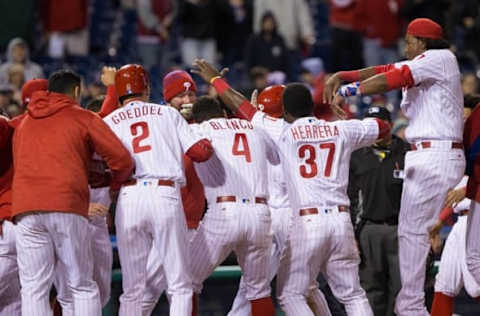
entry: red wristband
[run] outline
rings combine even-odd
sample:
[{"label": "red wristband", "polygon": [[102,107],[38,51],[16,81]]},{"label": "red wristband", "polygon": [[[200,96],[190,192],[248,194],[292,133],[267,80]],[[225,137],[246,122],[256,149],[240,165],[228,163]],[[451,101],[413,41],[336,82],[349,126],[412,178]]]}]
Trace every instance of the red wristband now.
[{"label": "red wristband", "polygon": [[351,82],[360,81],[360,71],[358,70],[354,70],[352,71],[340,71],[339,74],[339,78],[344,81]]},{"label": "red wristband", "polygon": [[226,81],[221,78],[217,78],[213,81],[212,85],[215,89],[218,94],[221,95],[227,90],[230,88],[230,87]]}]

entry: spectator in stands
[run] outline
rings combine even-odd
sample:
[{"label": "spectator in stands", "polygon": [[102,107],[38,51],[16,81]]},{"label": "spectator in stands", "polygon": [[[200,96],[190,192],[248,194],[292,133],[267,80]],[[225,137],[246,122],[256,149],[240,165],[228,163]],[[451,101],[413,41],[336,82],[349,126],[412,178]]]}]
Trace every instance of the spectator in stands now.
[{"label": "spectator in stands", "polygon": [[14,64],[22,65],[24,69],[23,73],[24,73],[25,80],[28,80],[36,78],[44,78],[44,74],[42,68],[37,64],[31,61],[30,62],[29,49],[27,43],[23,39],[19,38],[13,38],[9,43],[7,50],[7,61],[0,65],[0,82],[4,82],[4,83],[8,81],[9,70]]},{"label": "spectator in stands", "polygon": [[329,21],[331,28],[331,47],[330,51],[331,61],[329,72],[334,72],[345,69],[359,69],[363,68],[364,64],[362,53],[362,36],[360,32],[362,26],[358,2],[353,0],[329,0],[330,6],[330,12]]},{"label": "spectator in stands", "polygon": [[269,0],[256,0],[254,3],[254,32],[260,32],[263,26],[263,18],[266,12],[270,12],[273,14],[277,21],[281,21],[278,26],[278,32],[285,40],[287,48],[292,51],[296,51],[301,48],[302,45],[307,46],[312,46],[315,41],[315,35],[312,15],[311,17],[310,9],[306,0],[291,0],[287,1]]},{"label": "spectator in stands", "polygon": [[467,73],[462,76],[462,90],[464,95],[477,94],[479,93],[479,86],[478,79],[474,73]]},{"label": "spectator in stands", "polygon": [[404,0],[363,0],[358,3],[361,16],[364,23],[363,28],[364,33],[363,44],[363,49],[365,66],[381,65],[393,63],[399,59],[397,43],[402,34],[403,21],[400,15],[400,10]]},{"label": "spectator in stands", "polygon": [[25,39],[30,44],[34,43],[34,40],[38,40],[34,36],[34,31],[36,23],[35,17],[38,11],[39,0],[23,0],[21,1],[0,1],[0,12],[2,12],[2,17],[0,20],[0,51],[3,52],[7,50],[8,43],[15,37],[19,37]]},{"label": "spectator in stands", "polygon": [[242,95],[243,94],[247,96],[251,96],[254,90],[257,90],[258,92],[259,93],[268,86],[268,73],[269,75],[268,69],[259,66],[257,67],[253,67],[249,72],[249,78],[250,82],[248,87],[242,91]]},{"label": "spectator in stands", "polygon": [[250,35],[251,35],[253,26],[253,9],[252,0],[221,0],[226,5],[225,10],[227,13],[223,18],[223,24],[222,28],[217,28],[217,37],[218,50],[224,55],[222,64],[226,66],[230,66],[244,59],[245,46]]},{"label": "spectator in stands", "polygon": [[21,99],[21,90],[23,85],[26,80],[25,79],[25,69],[23,65],[21,64],[13,64],[9,67],[8,72],[8,84],[10,84],[13,89],[13,100],[19,104],[21,104],[22,100]]},{"label": "spectator in stands", "polygon": [[87,56],[89,51],[88,13],[88,4],[89,0],[42,0],[42,11],[44,27],[49,36],[49,42],[48,53],[51,58],[63,58],[66,54],[76,56]]},{"label": "spectator in stands", "polygon": [[144,67],[149,69],[154,65],[160,65],[161,69],[165,69],[169,66],[165,60],[165,53],[166,45],[169,39],[169,33],[175,14],[175,7],[176,1],[168,0],[137,0],[138,26],[138,32],[137,43],[138,53]]},{"label": "spectator in stands", "polygon": [[446,26],[446,13],[449,9],[453,1],[449,0],[405,0],[404,5],[401,10],[401,14],[408,20],[410,21],[416,18],[429,18],[433,20],[443,26]]},{"label": "spectator in stands", "polygon": [[262,18],[262,27],[260,31],[250,37],[247,43],[245,51],[245,63],[248,71],[257,66],[266,67],[269,71],[279,71],[286,72],[288,63],[288,53],[283,38],[277,33],[277,23],[274,15],[270,12],[266,12]]},{"label": "spectator in stands", "polygon": [[217,17],[221,15],[220,8],[215,0],[179,0],[178,19],[180,23],[181,31],[183,38],[181,45],[181,50],[183,63],[190,67],[196,58],[200,58],[212,63],[216,63],[216,53],[215,30]]},{"label": "spectator in stands", "polygon": [[1,109],[6,112],[6,110],[8,106],[13,100],[13,89],[11,85],[7,83],[0,83],[0,109]]}]

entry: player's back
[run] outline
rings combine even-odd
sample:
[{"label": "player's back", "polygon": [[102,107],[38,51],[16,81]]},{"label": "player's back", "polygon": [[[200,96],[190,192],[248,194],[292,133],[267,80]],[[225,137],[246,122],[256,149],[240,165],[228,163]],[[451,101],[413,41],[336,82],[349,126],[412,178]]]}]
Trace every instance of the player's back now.
[{"label": "player's back", "polygon": [[188,125],[177,111],[168,107],[140,101],[132,101],[110,114],[104,119],[120,139],[124,145],[130,152],[135,162],[135,167],[134,178],[159,178],[184,183],[184,175],[182,157],[182,153],[188,150],[189,146],[193,144],[195,140],[189,140],[189,135],[180,132],[179,126]]},{"label": "player's back", "polygon": [[236,196],[244,198],[267,197],[268,193],[267,185],[268,169],[268,163],[278,164],[279,162],[272,142],[263,131],[253,126],[249,121],[238,119],[214,118],[195,126],[205,136],[210,139],[215,152],[209,161],[201,164],[195,164],[196,171],[205,189],[207,201],[215,201],[217,196]]},{"label": "player's back", "polygon": [[282,162],[286,177],[290,200],[293,206],[301,208],[323,205],[329,206],[342,205],[348,206],[350,204],[346,191],[348,182],[350,157],[352,152],[361,147],[373,144],[378,136],[378,125],[375,120],[369,119],[361,121],[355,120],[329,122],[311,117],[305,117],[297,120],[285,129],[279,140],[278,144],[280,149]]}]

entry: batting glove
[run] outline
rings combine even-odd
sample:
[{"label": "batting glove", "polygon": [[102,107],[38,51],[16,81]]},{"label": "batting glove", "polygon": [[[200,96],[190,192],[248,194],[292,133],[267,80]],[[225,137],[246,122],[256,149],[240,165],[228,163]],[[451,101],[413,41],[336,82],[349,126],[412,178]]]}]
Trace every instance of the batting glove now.
[{"label": "batting glove", "polygon": [[360,89],[360,82],[354,82],[349,84],[341,86],[338,91],[338,94],[343,97],[347,97],[359,95],[361,94]]}]

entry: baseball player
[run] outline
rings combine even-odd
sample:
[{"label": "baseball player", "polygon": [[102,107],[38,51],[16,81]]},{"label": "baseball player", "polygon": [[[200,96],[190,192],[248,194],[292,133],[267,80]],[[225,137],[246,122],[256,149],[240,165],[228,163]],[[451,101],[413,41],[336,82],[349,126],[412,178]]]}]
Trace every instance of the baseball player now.
[{"label": "baseball player", "polygon": [[201,292],[203,282],[233,250],[243,271],[243,279],[246,285],[246,297],[250,302],[252,316],[273,316],[275,312],[270,295],[270,261],[272,241],[270,212],[267,203],[267,164],[279,165],[279,160],[273,144],[268,136],[247,121],[238,119],[227,119],[225,113],[218,102],[210,97],[201,97],[195,103],[192,110],[194,121],[200,123],[194,127],[211,140],[215,151],[214,158],[203,164],[195,164],[196,171],[204,187],[208,205],[208,209],[190,245],[191,262],[190,266],[195,293]]},{"label": "baseball player", "polygon": [[[283,174],[281,165],[274,166],[269,164],[267,173],[269,178],[268,185],[268,204],[270,209],[272,222],[273,240],[270,274],[270,280],[273,280],[278,271],[282,256],[288,244],[287,242],[289,230],[292,222],[292,213],[288,199],[287,192],[287,186]],[[274,118],[279,118],[283,115],[282,96],[285,86],[281,85],[269,86],[261,92],[254,104],[257,104],[257,109]],[[246,297],[247,288],[243,276],[240,281],[239,289],[236,296],[228,316],[250,316],[250,305]],[[312,294],[308,297],[309,305],[315,315],[319,315],[326,316],[331,315],[327,303],[323,294],[318,288],[316,281],[312,286]]]},{"label": "baseball player", "polygon": [[[188,228],[187,233],[187,239],[191,240],[202,218],[206,205],[204,190],[202,185],[195,171],[194,162],[187,155],[183,155],[183,160],[185,173],[186,183],[181,189],[182,204],[184,210]],[[175,70],[167,74],[163,80],[163,95],[167,105],[179,111],[188,122],[192,123],[192,106],[196,99],[197,87],[191,76],[187,72],[180,70]],[[150,315],[155,307],[161,295],[167,288],[166,280],[160,258],[159,260],[157,251],[152,250],[148,258],[147,271],[147,282],[146,289],[143,300],[143,311],[145,315]]]},{"label": "baseball player", "polygon": [[[406,139],[411,145],[411,151],[407,153],[405,160],[405,174],[398,228],[399,250],[399,258],[402,287],[396,299],[395,313],[399,316],[424,316],[428,315],[424,302],[424,291],[426,260],[430,248],[429,239],[429,229],[434,225],[447,194],[460,181],[465,168],[462,139],[463,117],[463,101],[458,64],[454,54],[449,49],[449,44],[444,40],[442,27],[430,19],[420,18],[411,22],[407,27],[405,54],[409,60],[391,65],[376,66],[359,70],[335,73],[326,83],[323,97],[331,102],[338,88],[338,94],[334,101],[335,106],[344,96],[379,94],[390,90],[402,88],[403,96],[401,107],[404,114],[409,120],[409,125],[406,131]],[[339,87],[343,81],[353,81],[353,83]]]},{"label": "baseball player", "polygon": [[89,161],[94,149],[105,160],[112,171],[112,188],[127,179],[133,168],[133,164],[128,152],[106,124],[96,115],[82,109],[78,105],[80,94],[80,77],[68,70],[60,70],[51,75],[48,82],[48,91],[38,91],[34,93],[28,105],[28,113],[15,130],[13,141],[13,153],[15,168],[12,190],[12,215],[16,217],[16,243],[22,299],[22,315],[51,315],[48,294],[54,278],[54,270],[56,266],[61,266],[73,297],[74,315],[101,315],[101,308],[97,286],[92,278],[93,262],[90,249],[87,214],[89,196],[87,182]]},{"label": "baseball player", "polygon": [[480,284],[480,196],[480,111],[480,107],[478,103],[465,123],[464,138],[464,143],[467,160],[467,165],[466,174],[470,176],[467,185],[467,192],[466,197],[472,200],[467,226],[466,259],[468,269],[478,284]]},{"label": "baseball player", "polygon": [[284,260],[289,260],[288,264],[280,264],[277,282],[280,304],[287,315],[314,315],[307,303],[307,298],[311,291],[310,287],[320,271],[324,273],[334,294],[345,306],[348,315],[373,315],[364,291],[360,285],[358,274],[358,265],[360,261],[354,238],[353,229],[348,210],[349,201],[346,192],[350,154],[355,149],[373,144],[377,139],[382,138],[389,132],[389,126],[381,120],[374,119],[327,122],[313,117],[313,101],[310,91],[302,84],[288,84],[282,96],[284,108],[283,114],[284,120],[272,118],[257,110],[240,94],[231,88],[219,75],[218,71],[203,60],[195,60],[193,71],[212,84],[223,101],[236,113],[251,120],[254,126],[259,126],[270,135],[278,147],[286,180],[288,194],[293,213],[293,222],[289,240],[290,245],[287,249]]},{"label": "baseball player", "polygon": [[173,109],[148,102],[150,88],[148,75],[141,65],[130,64],[118,69],[115,79],[115,84],[121,107],[106,117],[105,121],[131,153],[136,165],[133,179],[124,185],[120,191],[117,204],[115,225],[117,230],[117,238],[123,277],[123,293],[120,298],[120,308],[119,315],[142,315],[142,301],[146,286],[147,270],[147,260],[154,244],[166,276],[169,295],[171,296],[170,315],[179,315],[190,316],[192,312],[192,291],[190,274],[188,268],[186,225],[180,198],[180,187],[185,181],[182,162],[182,153],[185,152],[192,160],[200,162],[209,159],[212,154],[212,149],[209,141],[202,139],[192,131],[181,115]]},{"label": "baseball player", "polygon": [[[106,216],[108,212],[111,202],[109,190],[111,175],[105,162],[95,153],[91,162],[89,177],[90,194],[89,217],[91,244],[91,248],[93,256],[93,279],[98,285],[101,305],[105,306],[108,302],[110,298],[111,286],[111,279],[113,256]],[[118,100],[115,87],[115,81],[116,69],[112,67],[104,67],[101,78],[102,83],[107,87],[107,94],[98,113],[100,117],[104,117],[115,110],[118,105]],[[72,295],[68,288],[61,266],[57,267],[56,276],[54,284],[57,291],[57,299],[62,309],[62,316],[73,315],[73,306]]]},{"label": "baseball player", "polygon": [[[21,301],[15,240],[15,233],[14,226],[11,222],[11,188],[13,176],[12,138],[14,128],[19,124],[25,115],[21,115],[10,121],[6,118],[0,116],[0,154],[1,160],[0,167],[0,280],[3,280],[0,284],[0,315],[16,316],[21,314]],[[48,85],[48,81],[44,79],[33,79],[28,81],[23,85],[21,93],[22,101],[25,108],[30,101],[33,92],[38,91],[46,90]]]},{"label": "baseball player", "polygon": [[[451,316],[453,312],[453,305],[454,297],[458,295],[463,286],[468,294],[479,301],[480,299],[480,287],[467,268],[465,257],[465,251],[467,227],[467,217],[471,202],[469,198],[464,198],[454,206],[453,212],[458,214],[458,218],[447,238],[442,255],[439,268],[439,272],[436,277],[435,292],[431,315],[434,316]],[[465,196],[465,187],[467,183],[468,177],[464,176],[462,180],[455,189]]]},{"label": "baseball player", "polygon": [[12,152],[11,140],[13,133],[13,129],[9,124],[8,118],[0,115],[0,155],[1,159],[0,182],[0,281],[0,315],[4,315],[21,316],[20,285],[18,273],[18,268],[16,260],[15,235],[14,226],[10,220],[11,216],[11,184],[13,175]]}]

